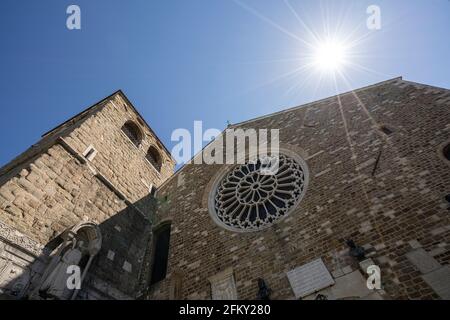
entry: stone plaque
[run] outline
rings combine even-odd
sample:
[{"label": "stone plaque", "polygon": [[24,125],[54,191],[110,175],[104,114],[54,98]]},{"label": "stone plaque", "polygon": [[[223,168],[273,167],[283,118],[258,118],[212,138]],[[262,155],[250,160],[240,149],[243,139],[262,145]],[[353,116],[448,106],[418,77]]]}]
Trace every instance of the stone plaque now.
[{"label": "stone plaque", "polygon": [[237,300],[237,292],[232,267],[225,270],[214,276],[209,278],[211,285],[211,296],[212,300]]},{"label": "stone plaque", "polygon": [[427,274],[422,276],[425,281],[442,299],[446,300],[450,300],[450,266],[444,266],[440,268]]},{"label": "stone plaque", "polygon": [[318,291],[322,289],[330,286],[334,284],[334,280],[326,267],[323,262],[321,258],[310,262],[297,268],[287,272],[287,276],[296,298],[301,298]]},{"label": "stone plaque", "polygon": [[436,260],[423,249],[419,248],[406,254],[407,257],[414,266],[423,274],[433,271],[440,268],[441,266]]}]

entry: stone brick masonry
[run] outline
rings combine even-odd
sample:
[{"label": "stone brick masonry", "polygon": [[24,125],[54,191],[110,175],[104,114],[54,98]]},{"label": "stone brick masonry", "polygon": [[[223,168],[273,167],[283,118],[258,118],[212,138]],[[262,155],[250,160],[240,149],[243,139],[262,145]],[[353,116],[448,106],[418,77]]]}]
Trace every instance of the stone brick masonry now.
[{"label": "stone brick masonry", "polygon": [[[211,295],[210,277],[228,268],[233,268],[238,299],[255,299],[258,291],[257,278],[263,278],[272,290],[273,299],[294,299],[286,272],[321,257],[335,279],[359,270],[358,263],[349,257],[345,239],[352,239],[366,249],[367,255],[381,268],[382,290],[377,292],[378,296],[387,299],[429,299],[448,298],[449,278],[440,278],[445,287],[437,293],[425,280],[425,275],[407,257],[408,253],[419,248],[425,250],[427,261],[435,261],[448,277],[450,227],[448,205],[444,198],[450,191],[450,164],[442,155],[442,147],[450,141],[450,91],[409,82],[398,78],[383,83],[235,125],[234,128],[255,128],[280,129],[280,147],[296,151],[305,158],[310,172],[309,186],[305,196],[295,211],[282,221],[263,231],[248,233],[236,233],[223,229],[212,220],[208,212],[207,198],[220,165],[187,165],[162,185],[158,193],[159,197],[167,196],[170,203],[158,212],[158,218],[172,221],[168,278],[152,288],[150,298],[169,299],[176,285],[182,298],[210,299]],[[393,132],[388,135],[381,130],[384,125]]]},{"label": "stone brick masonry", "polygon": [[[35,293],[65,233],[81,223],[88,222],[98,225],[102,238],[101,250],[95,255],[77,299],[210,299],[213,295],[211,281],[220,280],[213,286],[227,288],[227,297],[255,300],[258,290],[257,278],[262,278],[272,290],[272,299],[295,299],[294,292],[287,276],[288,272],[320,258],[332,276],[334,285],[305,298],[312,298],[320,292],[331,298],[450,299],[449,250],[450,237],[449,204],[444,198],[450,191],[450,162],[443,155],[443,147],[450,143],[450,90],[405,81],[397,78],[368,87],[234,125],[233,128],[280,129],[280,147],[304,158],[309,170],[309,184],[305,195],[297,208],[284,219],[265,230],[254,232],[235,232],[224,229],[211,218],[207,203],[214,182],[220,173],[230,169],[231,165],[187,164],[173,175],[174,159],[121,91],[115,93],[44,135],[42,140],[0,170],[0,293],[9,298],[36,297]],[[153,258],[152,230],[160,224],[170,221],[171,225],[168,271],[165,279],[149,287],[149,280]],[[367,275],[354,258],[350,257],[345,242],[348,238],[364,248],[367,255],[381,270],[382,290],[366,293],[365,280]],[[137,148],[120,129],[128,119],[139,125],[143,138]],[[150,146],[155,146],[163,160],[160,173],[144,158]],[[91,145],[97,152],[90,161],[83,155]],[[158,187],[156,198],[148,194],[151,185]]]},{"label": "stone brick masonry", "polygon": [[[103,245],[91,268],[90,277],[85,283],[96,282],[89,294],[94,297],[117,298],[134,298],[139,290],[138,283],[145,253],[151,238],[151,201],[147,200],[150,184],[157,186],[173,173],[174,161],[151,130],[143,121],[122,93],[118,92],[45,135],[41,141],[2,169],[0,185],[0,220],[2,224],[13,227],[16,231],[43,249],[65,230],[83,221],[90,221],[99,225],[103,236]],[[128,119],[140,124],[145,137],[138,149],[120,129]],[[159,149],[163,163],[160,173],[156,171],[145,158],[146,150],[152,145]],[[18,257],[8,258],[0,256],[0,273],[4,274],[0,280],[6,293],[10,284],[6,275],[11,267],[11,261],[21,263]],[[38,283],[43,269],[26,263],[26,276]],[[89,161],[81,155],[91,144],[97,151],[95,158]],[[11,247],[17,245],[0,234],[0,238]],[[45,266],[48,252],[43,252],[39,258]],[[30,249],[24,249],[24,255],[30,254]],[[32,280],[28,292],[34,284]]]}]

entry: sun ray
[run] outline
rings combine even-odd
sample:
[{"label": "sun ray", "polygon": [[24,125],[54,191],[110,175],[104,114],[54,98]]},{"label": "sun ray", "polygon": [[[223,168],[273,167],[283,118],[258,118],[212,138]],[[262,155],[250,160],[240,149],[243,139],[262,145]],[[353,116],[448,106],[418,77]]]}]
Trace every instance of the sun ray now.
[{"label": "sun ray", "polygon": [[284,34],[300,42],[301,47],[297,47],[293,58],[290,53],[283,59],[273,59],[249,62],[245,64],[278,64],[285,63],[288,67],[290,63],[294,67],[289,71],[274,77],[252,88],[245,90],[249,92],[278,82],[289,81],[283,95],[295,99],[306,91],[311,93],[315,99],[322,88],[329,83],[334,85],[334,91],[343,84],[348,85],[346,73],[350,72],[355,73],[360,72],[377,77],[391,76],[368,67],[364,62],[368,59],[379,58],[380,56],[366,52],[364,44],[371,40],[377,33],[363,29],[366,23],[364,19],[352,27],[347,22],[355,4],[341,6],[326,1],[320,0],[319,5],[320,9],[319,14],[322,18],[319,28],[314,28],[303,19],[290,0],[283,0],[288,11],[300,26],[299,30],[293,31],[287,29],[254,8],[240,0],[232,0],[238,5],[245,10]]},{"label": "sun ray", "polygon": [[285,34],[302,43],[306,45],[311,47],[313,45],[291,32],[282,27],[281,26],[270,19],[263,15],[253,8],[245,4],[238,0],[233,0],[234,2],[246,10],[254,15],[272,26]]},{"label": "sun ray", "polygon": [[360,70],[369,72],[367,73],[372,73],[372,74],[388,78],[392,78],[392,76],[388,74],[382,73],[364,66],[360,64],[353,62],[348,61],[347,63],[347,67],[357,70],[362,71]]},{"label": "sun ray", "polygon": [[316,98],[317,93],[324,77],[324,73],[323,72],[321,73],[320,74],[316,84],[315,88],[313,92],[312,100],[315,100]]},{"label": "sun ray", "polygon": [[308,73],[306,77],[299,79],[301,80],[295,83],[290,87],[288,89],[285,93],[285,95],[289,95],[290,93],[298,88],[298,89],[302,88],[304,84],[309,82],[310,78],[314,75],[313,74],[312,72]]},{"label": "sun ray", "polygon": [[[356,162],[357,156],[349,133],[347,119],[346,121],[345,115],[342,104],[340,94],[337,94],[336,96],[338,103],[339,108],[342,119],[345,132],[346,136],[352,155],[351,159],[354,165],[355,169],[355,170],[360,181],[362,180],[362,176],[360,171],[358,170],[357,161]],[[369,203],[370,202],[369,198],[365,189],[365,187],[362,183],[362,189],[367,202]],[[333,77],[336,92],[338,92],[337,80],[336,79],[336,74],[334,74]]]},{"label": "sun ray", "polygon": [[[378,125],[378,124],[375,119],[371,116],[365,105],[354,90],[350,90],[350,92],[355,98],[358,102],[358,103],[365,111],[368,116],[374,123]],[[390,146],[393,150],[395,152],[399,155],[399,151],[394,144],[390,143],[392,142],[385,137],[382,137],[386,144]],[[365,185],[361,182],[361,186],[366,199],[368,205],[370,206],[370,202]],[[375,229],[380,236],[385,242],[383,234],[380,231],[378,227],[379,226],[375,226]],[[351,85],[350,84],[346,79],[344,74],[340,73],[339,75],[341,76],[347,85]],[[354,155],[355,159],[354,161],[355,165],[355,169],[357,170],[359,176],[359,174],[360,174],[356,166],[356,155]],[[342,106],[339,95],[338,94],[338,98],[340,106]],[[397,274],[394,270],[394,273],[397,277]],[[354,152],[351,146],[352,152],[353,153]],[[336,80],[334,84],[337,84]],[[348,132],[348,129],[346,129],[346,132]],[[351,140],[349,140],[349,143],[351,143]],[[337,91],[337,87],[336,85],[336,89]],[[343,115],[343,119],[345,119],[344,117]],[[409,161],[406,162],[409,163]]]},{"label": "sun ray", "polygon": [[313,32],[311,28],[309,28],[306,24],[300,17],[288,0],[284,0],[285,3],[290,10],[296,18],[300,23],[303,28],[304,28],[313,39],[316,43],[317,42],[319,41],[319,37]]},{"label": "sun ray", "polygon": [[260,64],[274,63],[281,62],[300,62],[305,59],[297,54],[297,57],[295,58],[276,59],[259,60],[247,61],[239,63],[239,64],[243,65]]},{"label": "sun ray", "polygon": [[278,81],[285,80],[289,79],[289,77],[292,77],[304,70],[310,68],[310,66],[308,65],[303,65],[298,67],[293,70],[287,72],[277,76],[269,80],[251,88],[245,91],[249,92],[265,87]]}]

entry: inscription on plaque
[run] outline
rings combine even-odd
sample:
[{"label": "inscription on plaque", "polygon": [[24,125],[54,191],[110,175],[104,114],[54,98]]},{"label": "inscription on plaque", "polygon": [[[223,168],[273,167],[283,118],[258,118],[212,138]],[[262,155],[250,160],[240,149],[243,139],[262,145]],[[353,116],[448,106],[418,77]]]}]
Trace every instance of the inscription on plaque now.
[{"label": "inscription on plaque", "polygon": [[287,272],[287,276],[296,298],[301,298],[318,291],[322,289],[330,286],[335,283],[331,275],[326,267],[323,262],[321,258],[320,258]]}]

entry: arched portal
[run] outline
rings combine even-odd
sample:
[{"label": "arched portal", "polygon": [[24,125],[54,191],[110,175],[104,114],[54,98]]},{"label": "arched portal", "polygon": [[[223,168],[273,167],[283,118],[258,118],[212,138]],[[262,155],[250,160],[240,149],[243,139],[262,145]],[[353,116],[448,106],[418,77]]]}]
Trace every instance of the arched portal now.
[{"label": "arched portal", "polygon": [[[51,260],[42,277],[39,285],[33,294],[42,299],[49,299],[64,300],[75,299],[78,292],[94,258],[101,249],[102,241],[102,236],[100,230],[96,224],[89,222],[82,222],[67,230],[60,236],[63,241],[53,252],[51,256]],[[68,283],[74,284],[69,288]]]}]

